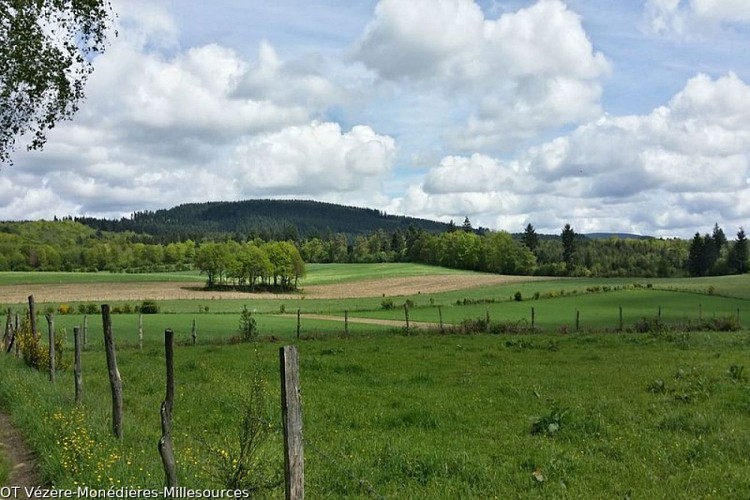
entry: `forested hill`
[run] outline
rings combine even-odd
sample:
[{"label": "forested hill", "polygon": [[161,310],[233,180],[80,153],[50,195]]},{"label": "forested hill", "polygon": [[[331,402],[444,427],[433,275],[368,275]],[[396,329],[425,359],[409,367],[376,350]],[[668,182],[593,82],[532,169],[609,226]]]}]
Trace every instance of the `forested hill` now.
[{"label": "forested hill", "polygon": [[198,240],[237,234],[257,236],[267,241],[304,238],[312,236],[324,236],[329,233],[343,233],[351,237],[370,234],[380,229],[390,232],[400,229],[404,230],[411,226],[431,233],[449,230],[449,224],[402,216],[388,215],[378,210],[352,207],[313,201],[291,200],[247,200],[232,202],[212,202],[180,205],[170,209],[134,213],[131,217],[114,220],[81,217],[74,220],[97,229],[116,232],[129,231],[148,234],[162,242]]}]

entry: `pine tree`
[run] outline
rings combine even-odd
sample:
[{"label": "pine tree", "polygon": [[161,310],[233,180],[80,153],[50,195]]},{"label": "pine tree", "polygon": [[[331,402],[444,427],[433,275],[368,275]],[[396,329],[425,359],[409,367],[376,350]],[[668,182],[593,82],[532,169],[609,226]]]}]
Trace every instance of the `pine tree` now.
[{"label": "pine tree", "polygon": [[539,243],[539,239],[534,227],[529,223],[526,227],[523,235],[521,240],[523,244],[533,252],[537,247]]},{"label": "pine tree", "polygon": [[566,224],[562,231],[561,236],[563,247],[563,260],[565,264],[567,273],[571,273],[573,266],[573,259],[576,248],[576,233],[569,224]]},{"label": "pine tree", "polygon": [[744,230],[740,228],[737,234],[736,240],[730,248],[727,259],[729,268],[733,273],[740,274],[744,274],[748,269],[748,242]]}]

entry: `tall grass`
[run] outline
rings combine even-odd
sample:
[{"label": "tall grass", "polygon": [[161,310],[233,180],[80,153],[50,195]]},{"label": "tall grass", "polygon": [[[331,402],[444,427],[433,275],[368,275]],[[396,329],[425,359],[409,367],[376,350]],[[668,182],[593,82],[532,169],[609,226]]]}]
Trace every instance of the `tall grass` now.
[{"label": "tall grass", "polygon": [[[500,497],[738,497],[750,497],[750,455],[750,386],[740,367],[747,364],[750,338],[747,332],[723,334],[690,333],[687,337],[640,335],[389,336],[301,341],[300,349],[307,488],[309,497],[481,498]],[[87,351],[84,360],[84,407],[75,408],[71,373],[62,373],[56,385],[4,355],[0,359],[0,404],[11,411],[40,457],[45,476],[56,485],[161,487],[163,479],[156,444],[160,435],[158,408],[164,393],[162,348],[152,345],[143,350],[121,350],[118,359],[125,389],[125,428],[122,442],[110,437],[110,399],[103,351]],[[268,401],[278,401],[278,351],[279,343],[179,346],[175,354],[176,389],[174,436],[180,484],[190,487],[219,486],[206,466],[231,444],[241,417],[240,405],[257,367],[267,383]],[[267,457],[281,457],[278,408],[272,408],[269,423],[272,428]],[[544,422],[548,431],[534,432],[537,422]]]}]

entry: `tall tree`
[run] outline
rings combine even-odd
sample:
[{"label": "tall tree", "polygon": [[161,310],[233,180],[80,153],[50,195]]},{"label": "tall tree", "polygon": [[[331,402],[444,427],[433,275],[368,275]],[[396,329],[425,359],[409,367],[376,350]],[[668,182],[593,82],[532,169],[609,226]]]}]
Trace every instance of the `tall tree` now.
[{"label": "tall tree", "polygon": [[462,226],[462,230],[465,232],[474,232],[474,230],[471,222],[467,215],[466,216]]},{"label": "tall tree", "polygon": [[709,234],[701,237],[700,233],[696,232],[691,242],[689,249],[688,259],[686,263],[687,269],[690,275],[695,276],[705,276],[708,272],[711,266],[710,261],[714,243]]},{"label": "tall tree", "polygon": [[46,141],[46,132],[59,121],[71,119],[77,110],[79,101],[84,97],[84,85],[93,68],[93,56],[104,51],[113,15],[108,0],[0,0],[0,113],[0,163],[12,163],[10,155],[15,150],[16,140],[25,134],[33,134],[27,149],[41,149]]},{"label": "tall tree", "polygon": [[563,260],[565,264],[567,273],[570,273],[573,268],[573,259],[576,249],[576,234],[570,224],[565,224],[561,234],[561,238],[563,247]]},{"label": "tall tree", "polygon": [[533,252],[537,247],[539,243],[539,239],[534,227],[529,223],[526,227],[523,235],[521,239],[522,243],[530,250]]},{"label": "tall tree", "polygon": [[727,259],[729,268],[732,273],[743,274],[748,271],[748,241],[743,228],[740,228],[737,234],[736,239],[730,248]]},{"label": "tall tree", "polygon": [[724,232],[716,222],[712,234],[712,239],[717,250],[720,252],[722,248],[728,245],[728,241]]}]

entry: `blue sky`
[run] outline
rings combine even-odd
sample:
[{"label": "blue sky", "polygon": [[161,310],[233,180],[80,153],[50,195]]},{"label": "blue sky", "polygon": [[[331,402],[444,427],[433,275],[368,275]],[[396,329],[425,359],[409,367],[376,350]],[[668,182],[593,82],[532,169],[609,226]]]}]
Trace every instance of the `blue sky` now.
[{"label": "blue sky", "polygon": [[30,219],[69,215],[119,217],[135,211],[167,208],[181,203],[268,197],[313,199],[381,209],[392,213],[460,222],[467,215],[475,225],[518,232],[529,222],[542,232],[557,233],[566,222],[580,232],[613,231],[689,238],[695,231],[708,232],[716,221],[731,235],[750,221],[750,3],[745,0],[653,0],[618,2],[595,0],[335,0],[121,1],[112,2],[118,14],[119,36],[96,62],[87,90],[88,97],[74,121],[55,128],[43,153],[17,152],[14,165],[0,172],[0,219]]}]

